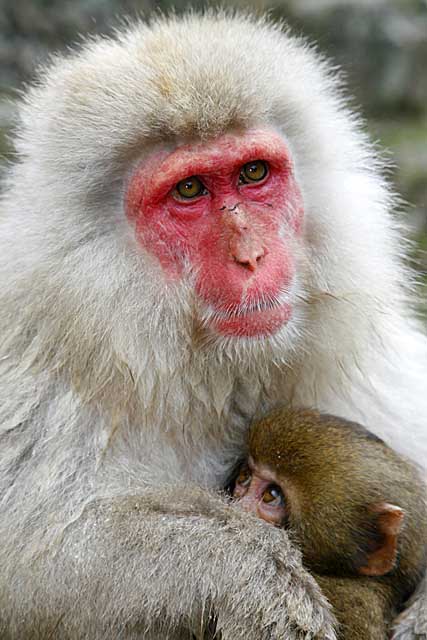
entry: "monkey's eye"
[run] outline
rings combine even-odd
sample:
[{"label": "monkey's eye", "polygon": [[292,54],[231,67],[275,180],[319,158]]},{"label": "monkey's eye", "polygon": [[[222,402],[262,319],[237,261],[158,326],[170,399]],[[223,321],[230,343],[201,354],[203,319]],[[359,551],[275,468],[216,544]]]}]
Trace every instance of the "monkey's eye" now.
[{"label": "monkey's eye", "polygon": [[267,504],[271,506],[279,506],[284,504],[285,500],[282,492],[280,488],[276,485],[272,484],[265,490],[262,496],[262,501]]},{"label": "monkey's eye", "polygon": [[256,160],[245,164],[242,168],[239,177],[239,184],[245,184],[262,181],[267,175],[268,173],[268,166],[265,162],[260,160]]},{"label": "monkey's eye", "polygon": [[240,470],[239,474],[236,479],[236,484],[243,486],[248,486],[250,483],[251,479],[251,475],[249,469],[245,467]]},{"label": "monkey's eye", "polygon": [[191,176],[183,180],[178,183],[173,191],[174,195],[184,199],[191,199],[203,195],[207,193],[207,191],[200,179],[195,176]]}]

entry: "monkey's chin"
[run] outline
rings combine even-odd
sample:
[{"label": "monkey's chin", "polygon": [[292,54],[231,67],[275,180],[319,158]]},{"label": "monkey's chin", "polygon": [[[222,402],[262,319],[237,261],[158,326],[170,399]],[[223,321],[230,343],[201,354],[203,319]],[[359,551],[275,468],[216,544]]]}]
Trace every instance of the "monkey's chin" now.
[{"label": "monkey's chin", "polygon": [[271,336],[277,333],[283,326],[289,322],[292,314],[292,308],[290,304],[282,304],[281,306],[271,309],[249,311],[247,313],[223,318],[217,315],[211,324],[211,328],[218,334],[231,337],[259,338]]}]

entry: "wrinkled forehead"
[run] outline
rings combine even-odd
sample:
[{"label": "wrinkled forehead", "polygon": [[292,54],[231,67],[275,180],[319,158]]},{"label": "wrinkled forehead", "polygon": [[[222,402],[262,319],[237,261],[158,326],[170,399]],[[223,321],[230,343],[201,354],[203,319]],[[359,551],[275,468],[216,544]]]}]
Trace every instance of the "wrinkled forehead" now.
[{"label": "wrinkled forehead", "polygon": [[161,175],[163,180],[178,170],[176,180],[182,179],[182,175],[197,175],[217,171],[221,168],[225,171],[230,171],[237,166],[258,158],[266,161],[273,166],[283,168],[285,163],[290,170],[292,164],[284,138],[274,129],[266,127],[239,131],[233,130],[203,142],[198,139],[191,141],[176,140],[174,145],[159,143],[145,153],[142,159],[146,175]]}]

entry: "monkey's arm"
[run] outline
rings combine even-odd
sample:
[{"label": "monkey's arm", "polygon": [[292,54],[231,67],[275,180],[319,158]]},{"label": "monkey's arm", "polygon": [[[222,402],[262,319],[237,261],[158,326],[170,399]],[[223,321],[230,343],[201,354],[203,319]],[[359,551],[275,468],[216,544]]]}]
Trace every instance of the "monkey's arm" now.
[{"label": "monkey's arm", "polygon": [[[122,497],[94,502],[84,509],[81,516],[65,527],[63,534],[54,544],[35,553],[31,546],[22,546],[13,564],[13,576],[4,577],[1,614],[6,616],[0,634],[3,640],[22,640],[47,637],[63,639],[121,637],[146,637],[147,621],[154,638],[179,638],[178,628],[203,628],[210,615],[216,616],[222,640],[272,639],[291,640],[303,637],[334,638],[329,610],[311,577],[303,570],[296,552],[283,532],[229,506],[219,498],[201,490],[182,488],[145,493],[137,497]],[[176,630],[168,634],[169,625]]]},{"label": "monkey's arm", "polygon": [[389,590],[387,586],[379,583],[371,578],[351,578],[319,575],[313,574],[324,594],[332,605],[334,613],[338,621],[337,635],[339,640],[385,640],[392,621],[392,613],[389,596]]}]

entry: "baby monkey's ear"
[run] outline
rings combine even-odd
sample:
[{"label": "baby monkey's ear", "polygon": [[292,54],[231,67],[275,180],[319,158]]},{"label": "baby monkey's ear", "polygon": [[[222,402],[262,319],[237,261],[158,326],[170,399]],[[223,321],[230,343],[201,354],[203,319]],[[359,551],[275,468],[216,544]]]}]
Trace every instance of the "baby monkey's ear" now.
[{"label": "baby monkey's ear", "polygon": [[374,534],[371,541],[373,546],[367,553],[365,559],[367,563],[357,569],[361,575],[370,576],[381,576],[390,572],[396,566],[398,539],[404,518],[404,512],[400,507],[386,502],[381,502],[370,506],[368,511],[375,516],[375,521]]}]

